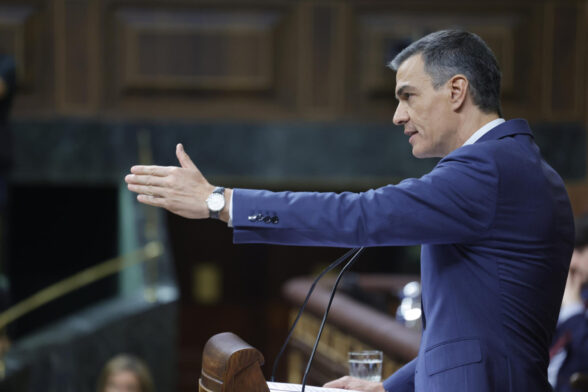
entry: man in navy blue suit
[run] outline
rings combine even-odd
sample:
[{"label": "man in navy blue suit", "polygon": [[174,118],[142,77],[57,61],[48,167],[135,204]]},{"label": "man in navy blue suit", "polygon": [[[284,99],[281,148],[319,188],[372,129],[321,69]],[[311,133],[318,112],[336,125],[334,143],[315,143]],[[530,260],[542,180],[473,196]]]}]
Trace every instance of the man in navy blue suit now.
[{"label": "man in navy blue suit", "polygon": [[442,157],[433,170],[423,177],[358,193],[275,192],[217,187],[208,183],[179,144],[175,152],[182,167],[134,166],[126,179],[130,191],[137,192],[139,202],[164,208],[188,218],[219,218],[234,227],[234,241],[239,243],[256,242],[281,244],[352,247],[422,244],[421,261],[423,330],[419,356],[381,383],[369,383],[346,377],[327,384],[334,387],[368,391],[455,392],[551,391],[547,377],[548,349],[553,336],[573,247],[574,229],[570,203],[562,180],[541,157],[527,122],[521,119],[506,121],[500,117],[500,71],[493,53],[478,36],[464,31],[448,30],[433,33],[411,44],[392,61],[391,67],[396,70],[396,95],[399,102],[394,117],[394,123],[403,126],[415,157]]},{"label": "man in navy blue suit", "polygon": [[573,392],[570,382],[572,375],[579,372],[588,376],[588,312],[587,308],[588,302],[588,214],[577,218],[576,223],[575,248],[573,253],[554,339],[550,350],[549,379],[556,392]]}]

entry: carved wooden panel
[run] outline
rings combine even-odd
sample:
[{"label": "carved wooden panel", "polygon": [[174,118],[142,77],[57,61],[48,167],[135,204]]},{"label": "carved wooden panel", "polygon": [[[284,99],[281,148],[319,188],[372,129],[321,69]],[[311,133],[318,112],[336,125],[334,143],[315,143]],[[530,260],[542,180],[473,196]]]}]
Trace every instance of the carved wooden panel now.
[{"label": "carved wooden panel", "polygon": [[112,57],[104,69],[105,105],[109,111],[120,113],[191,117],[256,118],[280,117],[291,115],[296,111],[296,91],[298,84],[295,64],[289,62],[296,58],[296,38],[294,24],[296,3],[269,3],[255,6],[237,4],[233,7],[196,4],[191,5],[167,3],[156,7],[151,4],[140,6],[112,6],[105,11],[106,26],[112,30],[106,37],[104,52]]},{"label": "carved wooden panel", "polygon": [[99,49],[97,43],[99,34],[98,30],[99,2],[95,0],[55,0],[55,6],[56,64],[56,97],[58,109],[63,112],[78,114],[90,113],[96,110],[98,102],[99,60]]},{"label": "carved wooden panel", "polygon": [[342,113],[346,95],[345,71],[347,67],[347,60],[346,53],[348,33],[347,26],[348,13],[346,7],[340,2],[326,2],[303,2],[300,7],[300,27],[301,37],[300,41],[301,49],[298,64],[302,82],[300,88],[299,103],[302,113],[306,118],[317,119],[335,119]]},{"label": "carved wooden panel", "polygon": [[35,115],[52,113],[54,108],[55,85],[54,62],[55,56],[53,42],[53,29],[54,25],[52,19],[53,5],[50,0],[22,0],[17,2],[13,1],[0,1],[0,50],[15,57],[17,76],[17,94],[13,108],[13,114],[17,116]]},{"label": "carved wooden panel", "polygon": [[582,109],[585,95],[586,67],[585,51],[586,35],[586,15],[580,3],[553,3],[548,4],[545,10],[547,35],[551,42],[545,59],[547,63],[546,67],[547,77],[546,99],[549,105],[544,108],[551,117],[563,120],[582,117]]},{"label": "carved wooden panel", "polygon": [[30,39],[31,29],[30,23],[33,12],[33,7],[28,5],[0,5],[0,53],[7,54],[13,56],[17,65],[17,77],[20,84],[30,84],[34,81],[31,70],[30,43],[26,40]]},{"label": "carved wooden panel", "polygon": [[122,89],[211,90],[220,91],[247,90],[270,90],[276,86],[274,82],[276,31],[280,18],[278,13],[270,11],[248,11],[242,12],[194,10],[186,11],[165,11],[127,8],[118,11],[116,15],[121,33],[122,77]]}]

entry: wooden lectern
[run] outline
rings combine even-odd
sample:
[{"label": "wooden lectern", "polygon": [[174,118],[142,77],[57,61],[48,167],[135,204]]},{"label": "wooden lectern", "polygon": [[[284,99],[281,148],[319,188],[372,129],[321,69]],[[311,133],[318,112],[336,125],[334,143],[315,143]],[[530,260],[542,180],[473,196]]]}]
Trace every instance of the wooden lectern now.
[{"label": "wooden lectern", "polygon": [[249,345],[233,333],[227,332],[215,335],[208,340],[203,351],[201,376],[199,380],[199,392],[270,392],[261,369],[264,362],[264,358],[260,351]]}]

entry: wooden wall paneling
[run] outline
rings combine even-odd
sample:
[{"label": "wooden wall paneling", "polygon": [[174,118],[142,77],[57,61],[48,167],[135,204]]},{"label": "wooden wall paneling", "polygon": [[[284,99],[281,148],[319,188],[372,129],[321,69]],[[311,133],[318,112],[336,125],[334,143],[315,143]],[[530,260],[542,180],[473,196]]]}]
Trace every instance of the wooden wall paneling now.
[{"label": "wooden wall paneling", "polygon": [[574,216],[577,216],[588,213],[588,182],[584,180],[580,182],[569,184],[571,183],[565,184],[569,195],[573,210]]},{"label": "wooden wall paneling", "polygon": [[552,81],[553,73],[553,61],[552,61],[554,54],[554,36],[553,38],[554,23],[553,16],[555,4],[552,2],[543,3],[544,23],[544,43],[542,53],[542,78],[541,78],[543,89],[541,111],[548,118],[552,116],[552,108],[551,104],[552,90],[553,85]]},{"label": "wooden wall paneling", "polygon": [[54,28],[55,54],[54,60],[55,64],[55,87],[54,91],[57,111],[62,108],[65,97],[66,74],[65,70],[66,64],[66,60],[65,56],[66,46],[65,38],[67,33],[67,29],[65,23],[65,0],[54,0],[53,3]]},{"label": "wooden wall paneling", "polygon": [[586,35],[588,31],[584,17],[584,10],[588,4],[584,1],[578,1],[576,5],[573,16],[577,27],[576,34],[576,45],[574,49],[575,59],[575,71],[574,80],[576,81],[575,86],[574,119],[582,120],[585,113],[583,112],[584,104],[586,100],[586,92],[583,87],[587,79],[586,72],[588,63],[585,54],[585,49],[587,41],[588,41]]},{"label": "wooden wall paneling", "polygon": [[[544,82],[546,90],[542,108],[550,121],[579,121],[588,126],[588,110],[586,96],[588,88],[588,81],[586,77],[588,50],[586,46],[586,23],[588,19],[588,9],[585,2],[557,2],[551,1],[544,4],[545,28],[545,36],[548,44],[543,53],[544,63]],[[566,183],[575,217],[588,212],[588,181],[585,179]]]},{"label": "wooden wall paneling", "polygon": [[192,6],[175,7],[168,5],[161,7],[116,7],[113,14],[115,29],[113,42],[117,55],[116,67],[120,70],[120,75],[109,73],[113,78],[115,103],[120,111],[136,107],[139,111],[151,111],[155,114],[207,117],[259,117],[268,112],[288,113],[294,109],[282,98],[296,93],[291,89],[297,85],[283,80],[292,80],[290,73],[292,68],[279,56],[285,55],[283,46],[291,43],[290,33],[292,5],[279,7],[242,6],[236,7]]},{"label": "wooden wall paneling", "polygon": [[[582,31],[582,49],[583,60],[582,68],[585,76],[588,72],[588,45],[585,44],[588,40],[588,29],[586,29],[586,24],[588,24],[588,5],[585,1],[579,14],[582,14],[582,21],[579,25],[583,26]],[[588,78],[584,78],[584,124],[587,133],[588,131]],[[586,208],[582,211],[588,213],[588,178],[584,179],[585,188],[582,194],[584,203],[586,203]],[[585,147],[588,156],[588,138],[587,136],[584,148]],[[588,159],[586,159],[586,171],[588,174]],[[574,204],[571,205],[574,207],[574,212],[578,212]]]},{"label": "wooden wall paneling", "polygon": [[342,114],[346,91],[346,84],[345,73],[347,62],[345,49],[348,34],[347,13],[347,7],[343,2],[323,1],[306,1],[301,4],[300,33],[300,56],[298,62],[302,81],[299,102],[301,113],[305,118],[323,120],[336,118]]},{"label": "wooden wall paneling", "polygon": [[551,120],[565,120],[570,121],[583,119],[582,111],[584,91],[583,87],[585,75],[583,67],[583,46],[585,30],[581,12],[582,3],[557,3],[552,1],[545,4],[546,36],[550,38],[544,55],[545,63],[545,79],[547,84],[547,93],[544,102],[546,110]]},{"label": "wooden wall paneling", "polygon": [[[501,56],[500,44],[491,44],[492,49],[497,51],[498,60],[503,71],[501,100],[504,118],[517,118],[522,117],[532,121],[538,121],[542,115],[542,98],[545,94],[543,79],[543,63],[542,52],[545,45],[543,22],[543,10],[541,2],[536,2],[513,7],[512,12],[517,17],[517,22],[509,32],[512,40],[513,60],[510,64],[505,64]],[[505,69],[512,72],[510,77]],[[491,41],[490,37],[483,38]]]},{"label": "wooden wall paneling", "polygon": [[512,95],[517,87],[515,84],[515,72],[514,63],[516,58],[515,45],[515,27],[517,23],[516,17],[509,16],[493,24],[471,26],[471,31],[481,36],[492,49],[497,59],[502,71],[501,88],[502,94],[507,96]]},{"label": "wooden wall paneling", "polygon": [[26,50],[26,41],[27,25],[33,12],[32,6],[18,6],[0,5],[0,53],[12,55],[17,65],[17,80],[20,85],[31,85],[32,79],[30,59],[27,55]]},{"label": "wooden wall paneling", "polygon": [[[583,94],[581,100],[581,106],[584,110],[582,114],[582,120],[588,130],[588,99],[585,98],[588,93],[588,80],[585,76],[588,69],[588,48],[586,45],[588,31],[585,26],[588,22],[588,6],[585,1],[578,4],[579,29],[578,40],[579,40],[580,68],[584,77],[579,80],[577,85],[581,86]],[[581,181],[566,184],[573,210],[575,216],[588,213],[588,179],[585,178]],[[588,144],[585,147],[588,152]],[[588,143],[588,137],[586,139]]]},{"label": "wooden wall paneling", "polygon": [[124,21],[126,46],[124,60],[123,89],[176,89],[229,91],[240,90],[267,90],[273,88],[273,39],[272,32],[278,19],[276,13],[252,13],[248,15],[241,13],[195,11],[191,12],[166,12],[146,10],[127,10],[119,12],[119,17]]},{"label": "wooden wall paneling", "polygon": [[[583,60],[582,65],[582,69],[585,75],[588,71],[588,28],[585,26],[588,25],[588,3],[584,2],[579,13],[581,18],[582,18],[580,24],[582,26],[581,33],[582,33],[581,40],[582,45],[581,46]],[[588,126],[588,76],[583,79],[584,103],[583,110],[584,116],[584,123]],[[587,152],[588,150],[588,144],[587,146]]]},{"label": "wooden wall paneling", "polygon": [[395,107],[395,73],[386,66],[391,59],[405,46],[424,34],[414,30],[414,26],[403,22],[403,18],[408,15],[390,10],[367,10],[357,9],[354,13],[356,17],[355,60],[357,79],[357,90],[353,96],[357,99],[356,107],[360,115],[372,120],[391,121]]},{"label": "wooden wall paneling", "polygon": [[90,114],[95,113],[98,105],[98,81],[99,75],[98,40],[99,34],[98,28],[99,4],[98,0],[54,0],[56,64],[56,85],[55,90],[57,111],[64,114]]},{"label": "wooden wall paneling", "polygon": [[393,99],[395,92],[395,85],[394,74],[387,66],[394,56],[405,46],[422,35],[415,31],[413,25],[399,22],[403,19],[402,15],[394,16],[393,14],[383,15],[376,13],[366,13],[359,15],[358,48],[356,54],[359,61],[359,88],[365,100],[378,95],[385,95]]},{"label": "wooden wall paneling", "polygon": [[441,13],[429,8],[425,12],[413,10],[397,12],[392,10],[360,10],[356,11],[358,29],[357,34],[358,48],[356,52],[358,66],[360,103],[362,111],[370,117],[374,116],[389,119],[392,115],[391,105],[394,99],[394,74],[386,66],[398,52],[411,42],[425,35],[429,32],[452,27],[460,27],[478,34],[485,39],[496,55],[503,71],[503,95],[512,99],[521,99],[516,90],[527,87],[520,86],[521,78],[515,79],[516,64],[522,54],[517,51],[517,38],[522,18],[518,10],[504,10],[500,12],[489,12],[483,16],[481,10],[475,13],[463,9],[450,13],[446,10]]},{"label": "wooden wall paneling", "polygon": [[49,0],[44,1],[21,1],[18,5],[14,3],[0,4],[0,51],[7,53],[14,56],[17,69],[17,84],[18,92],[13,109],[13,114],[35,114],[52,112],[53,108],[53,52],[51,10]]}]

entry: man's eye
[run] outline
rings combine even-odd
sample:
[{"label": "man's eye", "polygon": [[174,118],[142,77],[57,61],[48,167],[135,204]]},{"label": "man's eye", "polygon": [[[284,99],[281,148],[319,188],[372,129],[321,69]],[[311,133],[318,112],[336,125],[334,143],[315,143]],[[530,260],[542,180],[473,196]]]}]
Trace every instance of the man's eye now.
[{"label": "man's eye", "polygon": [[397,100],[402,101],[406,101],[410,99],[414,94],[412,93],[408,93],[404,92],[398,95],[397,96]]}]

